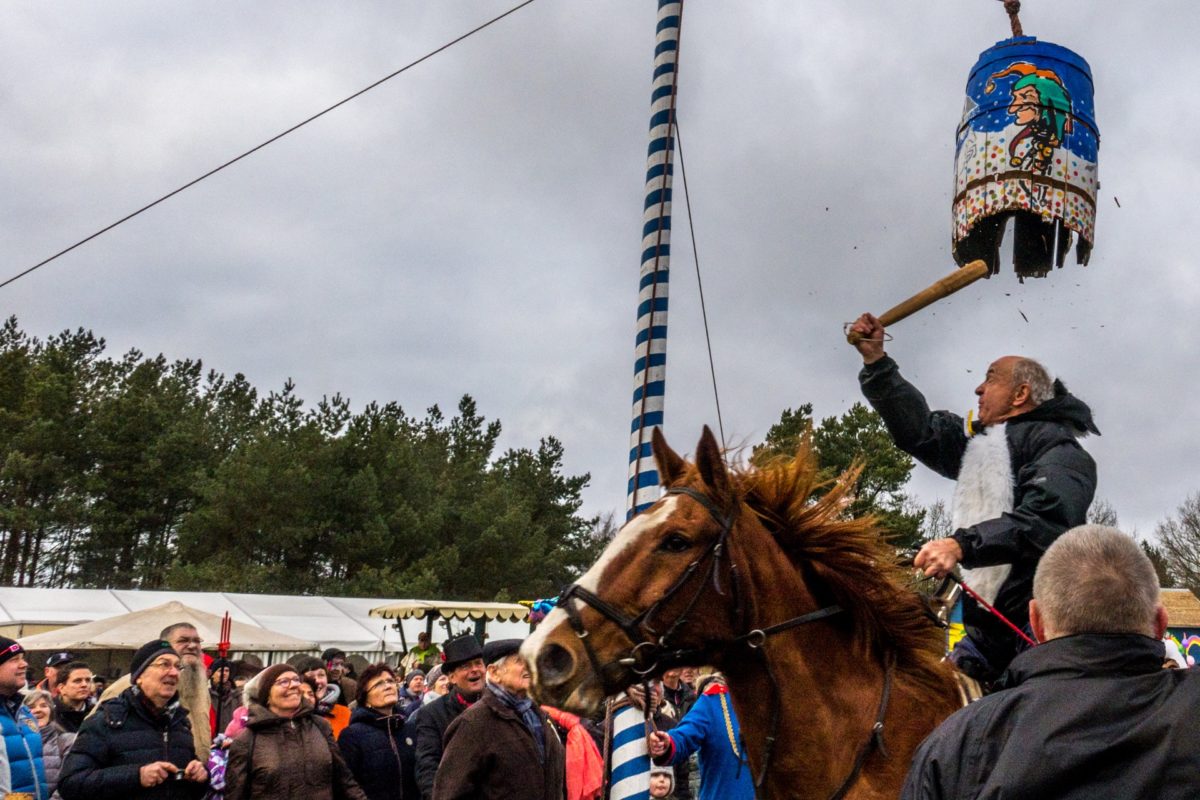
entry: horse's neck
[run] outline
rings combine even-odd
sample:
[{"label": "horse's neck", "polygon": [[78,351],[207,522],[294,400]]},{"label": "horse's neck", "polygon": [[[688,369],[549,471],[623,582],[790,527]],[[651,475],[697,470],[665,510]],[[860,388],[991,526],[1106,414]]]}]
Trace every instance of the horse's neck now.
[{"label": "horse's neck", "polygon": [[[775,736],[767,766],[769,771],[759,796],[770,798],[827,798],[847,778],[861,748],[868,742],[878,712],[884,681],[884,664],[855,653],[836,617],[810,623],[772,637],[757,653],[744,647],[728,653],[720,666],[727,675],[745,740],[753,776],[757,779],[767,757],[768,737]],[[748,591],[754,613],[750,629],[778,624],[813,609],[815,603],[790,562],[768,564],[757,556]],[[880,766],[878,753],[864,763],[864,774],[848,797],[876,797],[873,785],[888,784],[881,796],[897,795],[913,749],[943,714],[928,714],[930,720],[893,735],[885,724],[885,735],[892,763]],[[911,692],[902,671],[896,670],[887,720],[913,713]]]}]

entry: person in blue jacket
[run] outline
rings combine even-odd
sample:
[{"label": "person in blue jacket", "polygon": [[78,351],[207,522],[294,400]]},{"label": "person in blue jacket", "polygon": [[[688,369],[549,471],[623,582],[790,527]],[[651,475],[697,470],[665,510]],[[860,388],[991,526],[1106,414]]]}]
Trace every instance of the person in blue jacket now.
[{"label": "person in blue jacket", "polygon": [[42,741],[37,722],[23,702],[21,691],[25,686],[28,668],[23,647],[14,640],[0,636],[0,734],[3,738],[5,755],[4,774],[0,774],[0,784],[5,792],[27,793],[40,800],[48,800],[49,792],[44,770]]},{"label": "person in blue jacket", "polygon": [[754,800],[755,794],[750,767],[746,762],[739,724],[725,682],[719,678],[708,685],[682,720],[668,732],[656,731],[650,735],[650,753],[656,763],[673,765],[685,761],[695,752],[699,752],[700,780],[699,800]]}]

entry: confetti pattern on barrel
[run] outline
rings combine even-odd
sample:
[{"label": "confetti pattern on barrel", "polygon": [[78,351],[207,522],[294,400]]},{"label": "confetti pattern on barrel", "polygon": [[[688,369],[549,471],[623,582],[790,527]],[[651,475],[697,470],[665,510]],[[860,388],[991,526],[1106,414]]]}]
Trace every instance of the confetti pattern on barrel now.
[{"label": "confetti pattern on barrel", "polygon": [[955,252],[960,264],[969,259],[963,243],[983,219],[1014,210],[1032,212],[1048,223],[1057,220],[1079,236],[1078,260],[1085,265],[1095,238],[1096,197],[1099,189],[1097,169],[1099,134],[1095,118],[1091,69],[1083,58],[1064,47],[1026,36],[1002,41],[982,53],[968,78],[966,103],[957,136],[953,211]]}]

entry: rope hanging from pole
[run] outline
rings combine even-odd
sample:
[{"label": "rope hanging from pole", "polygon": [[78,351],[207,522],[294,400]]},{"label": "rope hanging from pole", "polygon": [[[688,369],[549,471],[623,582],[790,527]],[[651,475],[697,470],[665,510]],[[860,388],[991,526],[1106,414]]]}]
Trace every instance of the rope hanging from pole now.
[{"label": "rope hanging from pole", "polygon": [[1021,4],[1019,0],[1002,0],[1005,10],[1009,17],[1012,35],[1015,38],[1024,36],[1022,26],[1018,16]]}]

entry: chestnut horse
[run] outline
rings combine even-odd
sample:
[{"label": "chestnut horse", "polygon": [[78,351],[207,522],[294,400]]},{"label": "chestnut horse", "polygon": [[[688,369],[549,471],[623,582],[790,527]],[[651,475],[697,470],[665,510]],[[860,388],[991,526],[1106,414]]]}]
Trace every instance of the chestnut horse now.
[{"label": "chestnut horse", "polygon": [[652,446],[667,496],[626,524],[593,567],[569,589],[524,646],[540,701],[588,714],[606,697],[675,665],[712,665],[725,674],[742,728],[749,764],[760,798],[897,798],[914,751],[923,738],[959,705],[952,668],[942,661],[943,641],[874,521],[844,515],[858,472],[851,470],[826,487],[806,445],[795,458],[734,470],[727,468],[711,431],[705,427],[693,466],[671,450],[657,429]]}]

